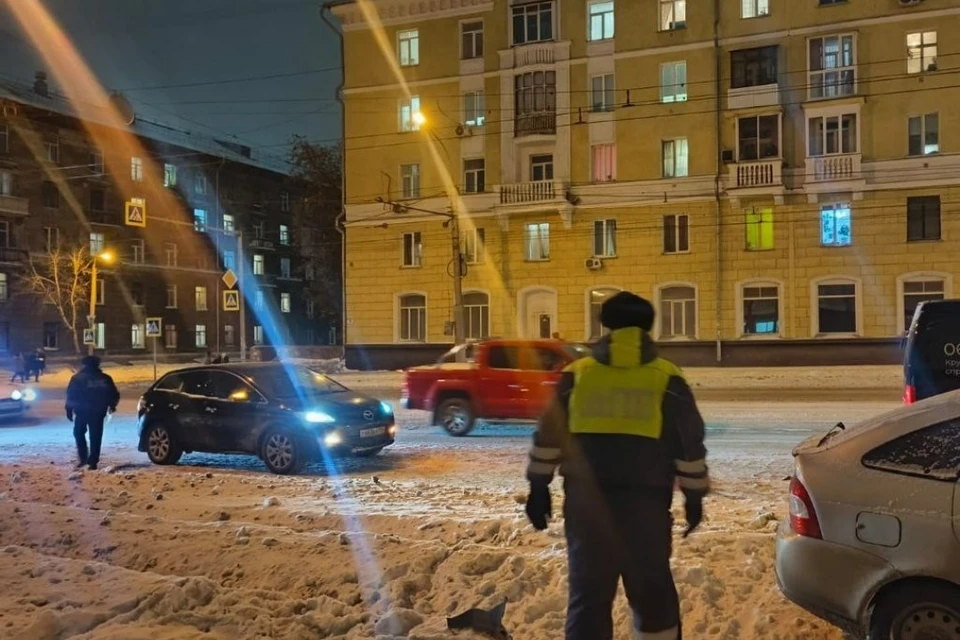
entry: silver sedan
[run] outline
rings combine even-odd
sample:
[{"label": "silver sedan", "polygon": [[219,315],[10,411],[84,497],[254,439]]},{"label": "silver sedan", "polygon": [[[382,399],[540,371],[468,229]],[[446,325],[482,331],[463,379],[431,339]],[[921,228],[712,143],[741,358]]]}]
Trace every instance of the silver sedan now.
[{"label": "silver sedan", "polygon": [[794,450],[796,467],[789,491],[790,515],[778,531],[776,573],[781,590],[791,601],[859,637],[867,636],[871,640],[960,640],[960,408],[960,390],[886,413],[849,428],[839,424],[824,436],[808,439]]}]

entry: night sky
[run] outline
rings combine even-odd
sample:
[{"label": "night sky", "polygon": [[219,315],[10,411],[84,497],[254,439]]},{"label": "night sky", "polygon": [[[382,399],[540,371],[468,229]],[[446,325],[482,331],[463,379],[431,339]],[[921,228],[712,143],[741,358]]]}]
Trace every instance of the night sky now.
[{"label": "night sky", "polygon": [[[265,153],[285,156],[289,138],[297,133],[321,143],[333,143],[340,135],[339,108],[334,99],[339,77],[339,41],[319,17],[320,0],[166,0],[157,3],[138,0],[42,0],[72,39],[107,90],[119,90],[129,98],[140,117],[247,144]],[[32,83],[34,71],[46,69],[30,42],[8,10],[7,4],[39,0],[0,0],[0,79]],[[287,77],[246,80],[283,74]],[[58,82],[51,77],[51,88],[56,91]]]}]

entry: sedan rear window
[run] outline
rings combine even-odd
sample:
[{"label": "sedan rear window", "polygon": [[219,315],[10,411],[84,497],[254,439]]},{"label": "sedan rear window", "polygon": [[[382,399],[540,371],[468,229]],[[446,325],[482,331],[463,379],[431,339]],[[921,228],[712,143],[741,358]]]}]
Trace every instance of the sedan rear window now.
[{"label": "sedan rear window", "polygon": [[863,457],[864,466],[884,471],[953,482],[960,478],[960,420],[951,420],[918,430],[895,439],[872,450]]}]

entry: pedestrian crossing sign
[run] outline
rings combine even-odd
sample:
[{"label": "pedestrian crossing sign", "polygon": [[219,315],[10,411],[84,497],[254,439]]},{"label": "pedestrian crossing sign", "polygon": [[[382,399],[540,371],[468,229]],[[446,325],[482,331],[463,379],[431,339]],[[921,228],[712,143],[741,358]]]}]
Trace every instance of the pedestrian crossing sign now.
[{"label": "pedestrian crossing sign", "polygon": [[240,311],[240,304],[239,291],[235,290],[223,290],[223,307],[224,311]]},{"label": "pedestrian crossing sign", "polygon": [[83,345],[95,345],[95,337],[93,329],[83,329]]},{"label": "pedestrian crossing sign", "polygon": [[162,319],[155,317],[146,319],[146,337],[150,337],[157,338],[161,337],[162,331],[161,327]]},{"label": "pedestrian crossing sign", "polygon": [[144,200],[140,199],[134,199],[126,202],[125,209],[125,224],[129,226],[146,227],[146,205]]}]

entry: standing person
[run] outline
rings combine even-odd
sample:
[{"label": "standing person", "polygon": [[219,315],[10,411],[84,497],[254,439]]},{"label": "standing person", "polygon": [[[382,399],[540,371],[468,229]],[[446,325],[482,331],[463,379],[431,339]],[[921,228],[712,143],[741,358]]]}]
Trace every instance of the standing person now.
[{"label": "standing person", "polygon": [[15,382],[19,376],[21,382],[26,382],[26,362],[23,356],[22,352],[17,352],[14,358],[13,370],[13,374],[10,380],[11,383]]},{"label": "standing person", "polygon": [[26,377],[25,382],[35,375],[38,379],[39,365],[35,351],[25,356],[25,362],[24,369]]},{"label": "standing person", "polygon": [[45,374],[46,363],[46,359],[45,352],[39,347],[36,351],[36,362],[37,366],[36,375],[36,381],[38,382],[40,376]]},{"label": "standing person", "polygon": [[[85,356],[81,362],[81,370],[72,376],[69,382],[65,407],[67,419],[74,422],[74,435],[76,442],[78,457],[78,469],[86,465],[91,470],[96,470],[99,462],[105,418],[108,412],[115,413],[120,397],[112,378],[100,369],[100,359],[95,356]],[[89,428],[90,438],[89,451],[86,440],[86,433]]]},{"label": "standing person", "polygon": [[702,500],[709,488],[703,421],[679,367],[659,357],[649,334],[656,315],[650,302],[623,291],[606,301],[601,308],[601,324],[612,331],[595,345],[592,356],[578,360],[565,369],[553,400],[538,423],[527,469],[530,491],[525,510],[535,529],[544,530],[552,513],[549,485],[558,466],[564,478],[564,512],[569,564],[569,596],[565,640],[613,640],[612,610],[620,577],[633,613],[634,637],[639,640],[679,640],[681,636],[678,594],[671,574],[672,528],[671,506],[675,481],[685,495],[686,537],[702,522]]}]

